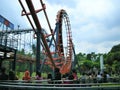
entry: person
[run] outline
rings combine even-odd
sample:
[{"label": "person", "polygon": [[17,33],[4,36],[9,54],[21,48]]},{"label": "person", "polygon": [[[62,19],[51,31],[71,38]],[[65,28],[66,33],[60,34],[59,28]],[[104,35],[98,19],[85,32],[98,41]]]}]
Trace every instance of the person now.
[{"label": "person", "polygon": [[61,80],[61,74],[59,68],[55,68],[55,80]]},{"label": "person", "polygon": [[[8,80],[8,74],[6,74],[6,68],[5,67],[1,67],[0,81],[1,80]],[[9,90],[9,88],[7,87],[4,87],[0,88],[0,90]]]},{"label": "person", "polygon": [[107,76],[105,70],[103,73],[103,77],[102,75],[103,79],[103,83],[106,83],[107,81]]},{"label": "person", "polygon": [[[55,68],[55,80],[61,80],[61,74],[59,68]],[[60,84],[62,82],[58,81],[54,83]]]},{"label": "person", "polygon": [[48,73],[47,79],[50,80],[52,80],[52,74],[50,73]]},{"label": "person", "polygon": [[83,73],[81,78],[81,82],[84,84],[86,81],[86,77],[85,73]]},{"label": "person", "polygon": [[9,80],[18,80],[18,79],[13,71],[9,71],[9,77],[8,75]]},{"label": "person", "polygon": [[49,84],[53,84],[52,80],[53,80],[51,72],[50,74],[49,72],[47,76],[48,82]]},{"label": "person", "polygon": [[67,73],[66,76],[67,77],[65,81],[62,83],[67,84],[73,84],[74,77],[72,73]]},{"label": "person", "polygon": [[[68,78],[68,80],[74,80],[74,78],[73,74],[70,74]],[[74,81],[70,81],[69,84],[72,84],[73,82]]]},{"label": "person", "polygon": [[97,79],[98,83],[102,83],[102,77],[100,73],[101,72],[98,72],[97,77]]},{"label": "person", "polygon": [[39,72],[36,73],[36,78],[34,79],[38,80],[42,80],[44,78],[41,77],[41,73]]},{"label": "person", "polygon": [[0,80],[8,80],[8,75],[6,73],[6,68],[5,67],[1,67],[1,68]]},{"label": "person", "polygon": [[22,79],[23,80],[30,80],[31,79],[30,76],[30,72],[27,70],[26,70]]},{"label": "person", "polygon": [[74,80],[78,80],[78,78],[77,73],[75,69],[73,69],[72,72],[72,74],[74,78]]},{"label": "person", "polygon": [[[111,81],[110,80],[110,76],[107,72],[106,74],[107,78],[107,82]],[[119,74],[118,73],[118,75],[119,75]]]}]

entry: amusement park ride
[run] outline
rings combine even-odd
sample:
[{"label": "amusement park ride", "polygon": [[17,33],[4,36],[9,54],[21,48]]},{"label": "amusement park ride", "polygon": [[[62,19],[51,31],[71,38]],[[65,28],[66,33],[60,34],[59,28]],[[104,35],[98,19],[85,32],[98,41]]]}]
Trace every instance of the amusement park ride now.
[{"label": "amusement park ride", "polygon": [[[40,70],[40,66],[45,65],[49,65],[52,69],[59,68],[61,73],[64,74],[70,72],[73,67],[74,67],[75,59],[75,53],[74,46],[72,40],[72,33],[69,19],[68,15],[65,10],[61,9],[60,12],[59,10],[56,16],[56,25],[54,31],[51,27],[47,14],[45,5],[42,0],[40,0],[40,1],[42,8],[43,9],[35,10],[35,9],[34,5],[32,1],[33,0],[25,0],[27,5],[29,9],[29,12],[27,12],[22,2],[22,0],[19,0],[19,2],[23,10],[22,11],[22,16],[26,16],[30,24],[31,25],[35,35],[36,35],[36,40],[37,44],[36,49],[36,69],[37,71]],[[46,32],[42,27],[38,18],[37,13],[41,12],[39,11],[43,11],[49,28],[50,34],[44,32]],[[44,60],[41,61],[40,54],[41,53],[45,56]],[[66,37],[63,37],[63,33],[65,33],[66,31]],[[63,25],[65,25],[65,32],[63,26]],[[33,23],[30,17],[31,16],[33,20]],[[51,49],[52,47],[52,51]]]},{"label": "amusement park ride", "polygon": [[[70,22],[67,14],[65,10],[63,10],[63,9],[58,12],[56,22],[56,26],[54,32],[52,29],[50,25],[49,20],[47,16],[46,10],[44,9],[46,9],[45,5],[42,0],[40,0],[40,1],[42,8],[43,9],[35,10],[35,9],[33,4],[31,0],[26,0],[27,5],[30,11],[31,12],[26,12],[26,11],[21,1],[22,0],[19,0],[20,3],[23,9],[22,14],[26,15],[33,29],[34,30],[37,37],[37,53],[39,53],[36,56],[37,59],[38,57],[38,61],[36,58],[36,63],[37,62],[39,62],[39,59],[40,41],[43,47],[43,52],[46,56],[46,64],[48,64],[51,66],[49,67],[56,68],[60,68],[60,72],[64,74],[65,73],[66,73],[70,72],[72,64],[73,50],[72,33],[71,31]],[[45,16],[49,27],[49,29],[51,33],[47,35],[46,36],[43,32],[42,34],[42,27],[39,20],[37,14],[35,14],[41,11],[43,10]],[[65,54],[64,48],[64,44],[62,35],[63,31],[62,27],[63,23],[63,19],[64,20],[66,28],[67,38],[66,36],[67,44],[67,49],[66,53],[68,54]],[[33,19],[37,29],[35,31],[35,28],[32,23],[29,17],[29,15],[31,15]],[[55,48],[53,52],[50,51],[50,48],[52,44],[53,44]],[[49,38],[51,36],[50,44],[47,43],[47,38]],[[55,37],[56,35],[56,39]],[[41,41],[40,39],[41,37]]]},{"label": "amusement park ride", "polygon": [[[119,76],[117,77],[116,75],[113,79],[110,75],[109,79],[103,72],[103,77],[101,76],[100,78],[94,77],[97,76],[91,73],[90,75],[94,76],[90,78],[86,78],[89,77],[87,75],[73,79],[74,68],[75,69],[76,69],[75,65],[77,64],[78,68],[80,68],[78,63],[76,59],[77,59],[75,52],[74,45],[72,39],[72,34],[71,27],[68,15],[64,9],[59,10],[56,16],[56,21],[55,25],[56,25],[54,30],[52,29],[47,15],[46,8],[46,7],[42,0],[39,0],[41,4],[42,8],[37,10],[35,10],[34,3],[32,2],[36,0],[18,0],[23,10],[22,11],[22,16],[26,16],[32,28],[33,29],[19,29],[19,24],[17,30],[14,30],[14,24],[13,24],[8,20],[1,15],[0,16],[0,68],[0,80],[0,90],[52,90],[89,90],[87,89],[94,90],[120,90],[120,81]],[[12,74],[11,69],[15,71],[17,64],[20,65],[17,67],[25,66],[23,67],[28,66],[25,68],[20,70],[22,71],[28,69],[31,75],[32,71],[32,64],[35,65],[32,63],[36,63],[36,68],[34,68],[34,70],[36,69],[36,74],[37,74],[39,70],[40,73],[44,70],[43,67],[45,65],[49,66],[53,72],[51,77],[49,78],[51,79],[41,79],[38,74],[39,81],[35,79],[37,78],[31,78],[30,77],[28,81],[28,70],[27,73],[25,71],[25,78],[27,75],[27,80],[19,80],[21,79],[16,80],[16,76],[14,72]],[[43,28],[37,13],[41,12],[39,11],[43,11],[46,20],[49,28],[48,32]],[[4,61],[8,61],[9,66],[8,64],[7,68],[9,72],[9,79],[7,80],[8,76],[2,71],[6,70],[3,68],[2,70],[3,63]],[[20,54],[22,50],[27,51],[24,44],[28,44],[27,49],[33,48],[32,45],[37,45],[33,47],[36,50],[31,50],[32,52],[29,51],[29,56],[24,53]],[[60,73],[63,75],[68,74],[70,75],[63,77],[65,79],[59,79],[61,78],[56,71],[59,71],[60,69]],[[31,43],[32,40],[34,40],[36,44]],[[21,42],[23,43],[23,47],[21,49]],[[82,72],[78,74],[86,74]],[[29,39],[30,41],[29,46],[28,43]],[[32,56],[32,55],[36,55],[37,56],[33,57]],[[17,51],[21,51],[18,54]],[[21,74],[19,72],[20,76],[21,78]],[[57,80],[55,76],[57,76]],[[25,1],[25,3],[22,2]],[[70,72],[73,71],[73,73]],[[1,28],[2,25],[2,30]],[[53,77],[52,79],[50,78]]]}]

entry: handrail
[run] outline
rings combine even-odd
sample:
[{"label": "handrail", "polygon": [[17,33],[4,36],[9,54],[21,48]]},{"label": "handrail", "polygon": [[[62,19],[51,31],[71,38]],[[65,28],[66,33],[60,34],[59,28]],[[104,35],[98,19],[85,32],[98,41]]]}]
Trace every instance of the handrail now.
[{"label": "handrail", "polygon": [[[116,82],[104,83],[105,82],[101,83],[80,83],[82,82],[77,83],[75,82],[80,80],[52,80],[47,79],[43,80],[0,80],[0,83],[11,83],[15,84],[13,83],[17,84],[26,83],[27,84],[33,83],[31,84],[36,83],[41,83],[42,86],[42,82],[44,85],[45,83],[43,82],[47,82],[46,84],[48,84],[48,82],[54,82],[53,83],[52,85],[55,84],[57,85],[56,83],[59,82],[61,82],[61,84],[58,84],[58,85],[62,85],[63,84],[64,86],[64,82],[73,82],[72,85],[104,85],[102,84],[106,85],[119,84],[120,84],[120,82]],[[28,83],[28,82],[29,82],[30,83]]]},{"label": "handrail", "polygon": [[93,83],[89,84],[49,84],[35,83],[15,83],[1,82],[0,80],[0,88],[7,88],[5,87],[10,88],[20,88],[27,89],[25,88],[29,89],[27,88],[31,89],[35,88],[33,89],[65,89],[63,90],[67,89],[71,89],[72,86],[72,89],[93,89],[91,90],[96,89],[94,90],[99,89],[105,90],[103,89],[109,89],[113,88],[115,90],[120,90],[120,83],[100,83],[102,84],[98,83],[100,84],[96,83],[98,84]]},{"label": "handrail", "polygon": [[0,86],[3,85],[22,85],[26,86],[24,85],[29,86],[72,86],[76,87],[77,85],[77,87],[82,86],[80,87],[85,86],[89,86],[87,87],[95,86],[99,87],[110,86],[110,87],[114,85],[115,86],[119,86],[120,88],[120,83],[91,83],[87,84],[89,83],[85,84],[53,84],[45,83],[47,84],[43,83],[31,83],[25,82],[27,83],[22,83],[8,82],[10,83],[6,82],[0,82]]}]

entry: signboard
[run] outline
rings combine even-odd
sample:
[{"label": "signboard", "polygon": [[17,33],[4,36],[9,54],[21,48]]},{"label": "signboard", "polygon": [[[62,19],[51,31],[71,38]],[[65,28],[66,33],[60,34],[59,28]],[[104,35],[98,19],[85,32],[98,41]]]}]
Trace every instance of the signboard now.
[{"label": "signboard", "polygon": [[14,24],[13,24],[5,18],[4,17],[0,15],[0,23],[4,24],[4,26],[5,24],[7,28],[8,27],[12,29],[14,29]]}]

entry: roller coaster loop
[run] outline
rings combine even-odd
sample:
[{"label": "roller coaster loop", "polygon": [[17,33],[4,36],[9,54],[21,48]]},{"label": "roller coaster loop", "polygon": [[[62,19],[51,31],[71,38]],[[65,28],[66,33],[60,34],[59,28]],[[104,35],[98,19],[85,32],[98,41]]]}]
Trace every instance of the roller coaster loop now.
[{"label": "roller coaster loop", "polygon": [[[26,11],[23,4],[22,5],[22,0],[19,0],[20,3],[22,7],[23,11],[22,10],[22,15],[26,15],[31,25],[35,32],[36,36],[40,38],[40,40],[39,40],[42,44],[43,49],[42,52],[43,53],[45,57],[44,60],[45,60],[43,64],[47,64],[48,65],[52,68],[54,69],[55,68],[60,68],[60,72],[63,74],[70,72],[70,71],[72,67],[72,61],[74,60],[72,60],[74,56],[73,57],[74,49],[72,39],[72,35],[70,23],[68,15],[65,10],[62,9],[58,11],[58,12],[56,16],[56,26],[54,32],[53,29],[51,27],[47,14],[45,5],[42,0],[40,0],[40,1],[42,8],[43,9],[35,10],[34,6],[32,2],[32,0],[26,0],[26,2],[30,12],[29,13],[27,12]],[[40,12],[38,11],[43,11],[47,22],[48,24],[49,29],[51,33],[50,34],[46,34],[42,32],[42,28],[40,22],[36,13]],[[37,29],[36,30],[32,23],[29,17],[29,15],[31,15],[33,19],[35,25]],[[52,50],[49,48],[53,46],[52,45],[54,46],[54,50]],[[65,31],[63,29],[63,25],[65,25]],[[39,63],[39,58],[35,60],[37,61],[36,62],[38,61]],[[66,37],[64,37],[65,32],[66,32]],[[49,44],[47,41],[49,38]],[[41,46],[36,47],[38,48]],[[36,53],[38,54],[41,52]],[[66,42],[66,46],[65,45]],[[66,49],[64,48],[66,47]]]}]

